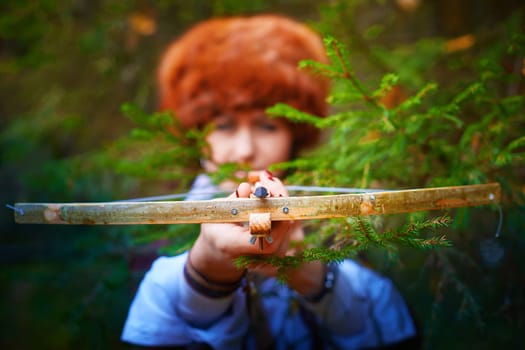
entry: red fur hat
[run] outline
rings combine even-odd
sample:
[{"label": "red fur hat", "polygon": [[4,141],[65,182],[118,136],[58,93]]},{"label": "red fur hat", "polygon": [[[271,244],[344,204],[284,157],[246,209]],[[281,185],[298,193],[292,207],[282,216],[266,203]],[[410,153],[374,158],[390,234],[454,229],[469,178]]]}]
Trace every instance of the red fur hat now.
[{"label": "red fur hat", "polygon": [[[328,107],[326,101],[329,85],[327,80],[298,69],[298,62],[305,59],[311,59],[322,62],[327,61],[321,38],[309,28],[288,18],[276,15],[259,15],[250,17],[217,18],[206,21],[197,25],[168,47],[162,57],[158,71],[159,104],[160,109],[173,111],[184,127],[202,127],[218,114],[245,108],[250,109],[264,109],[280,102],[286,103],[300,110],[319,116],[326,116]],[[294,136],[294,152],[316,143],[319,137],[319,130],[304,124],[293,125],[292,129]]]}]

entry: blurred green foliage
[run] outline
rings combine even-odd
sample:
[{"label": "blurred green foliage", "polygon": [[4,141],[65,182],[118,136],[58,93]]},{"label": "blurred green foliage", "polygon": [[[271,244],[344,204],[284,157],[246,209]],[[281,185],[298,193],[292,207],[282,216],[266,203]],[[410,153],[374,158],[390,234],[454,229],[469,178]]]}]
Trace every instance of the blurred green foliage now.
[{"label": "blurred green foliage", "polygon": [[[187,144],[160,131],[168,119],[155,112],[154,70],[161,51],[173,38],[197,21],[217,15],[280,12],[306,21],[326,36],[332,62],[328,67],[305,61],[303,68],[330,74],[334,81],[331,117],[321,120],[277,105],[271,112],[310,121],[326,130],[325,146],[295,162],[282,165],[296,170],[288,181],[303,184],[399,188],[500,182],[504,188],[502,229],[498,240],[494,236],[499,220],[496,208],[470,208],[447,212],[454,222],[446,229],[439,225],[440,216],[429,218],[424,212],[402,217],[376,218],[364,224],[373,231],[395,235],[406,221],[435,227],[452,242],[452,247],[429,251],[395,246],[390,249],[369,245],[361,259],[394,279],[421,320],[427,349],[523,347],[525,324],[525,253],[524,177],[525,10],[520,1],[505,0],[421,1],[217,1],[78,0],[4,1],[0,5],[0,155],[1,203],[103,201],[168,193],[186,188],[197,169],[198,152],[178,152]],[[9,209],[0,213],[2,309],[0,346],[19,349],[130,348],[118,339],[135,288],[159,246],[170,255],[188,247],[195,237],[195,226],[73,227],[14,225]],[[341,221],[324,225],[325,234],[341,229]],[[171,159],[177,161],[172,168],[155,169]],[[203,139],[196,133],[191,138],[198,145]],[[348,229],[362,223],[350,219]]]}]

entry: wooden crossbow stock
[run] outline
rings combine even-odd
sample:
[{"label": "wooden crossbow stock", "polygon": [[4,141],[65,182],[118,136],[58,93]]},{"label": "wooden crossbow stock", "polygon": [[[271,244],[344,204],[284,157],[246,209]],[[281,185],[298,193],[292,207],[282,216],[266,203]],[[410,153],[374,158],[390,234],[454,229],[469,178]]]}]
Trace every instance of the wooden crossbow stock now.
[{"label": "wooden crossbow stock", "polygon": [[250,241],[253,245],[258,238],[261,249],[264,240],[271,244],[271,221],[302,220],[391,214],[496,204],[500,202],[501,190],[497,182],[487,184],[428,188],[354,194],[340,194],[332,195],[223,199],[189,201],[121,202],[87,203],[16,203],[14,207],[15,222],[22,224],[64,224],[97,225],[161,224],[248,222],[252,237]]}]

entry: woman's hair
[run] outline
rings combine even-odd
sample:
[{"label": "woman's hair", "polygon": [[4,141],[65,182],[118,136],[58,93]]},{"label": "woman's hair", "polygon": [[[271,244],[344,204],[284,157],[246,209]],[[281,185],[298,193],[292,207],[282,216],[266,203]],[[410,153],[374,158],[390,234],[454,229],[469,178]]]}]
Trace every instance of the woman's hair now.
[{"label": "woman's hair", "polygon": [[[298,62],[305,59],[327,62],[326,56],[321,38],[313,31],[304,25],[285,17],[274,15],[260,15],[249,17],[237,17],[212,19],[198,24],[167,48],[162,57],[158,71],[159,105],[160,110],[172,110],[185,128],[202,127],[218,115],[242,109],[264,109],[280,102],[286,103],[302,111],[319,116],[326,116],[328,107],[326,101],[329,85],[327,80],[298,68]],[[298,123],[291,127],[294,139],[294,152],[313,145],[319,140],[319,130],[307,124]]]}]

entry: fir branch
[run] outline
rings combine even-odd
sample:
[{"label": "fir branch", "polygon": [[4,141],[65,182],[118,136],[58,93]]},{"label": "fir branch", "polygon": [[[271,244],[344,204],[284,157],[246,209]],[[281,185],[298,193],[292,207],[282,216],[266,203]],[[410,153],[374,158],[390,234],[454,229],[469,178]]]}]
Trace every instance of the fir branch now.
[{"label": "fir branch", "polygon": [[400,230],[391,230],[384,233],[385,239],[393,243],[397,242],[402,245],[422,249],[432,249],[440,247],[447,247],[451,246],[451,242],[447,239],[445,235],[436,236],[428,238],[423,238],[419,237],[424,229],[430,229],[434,230],[440,228],[446,227],[451,223],[451,219],[447,216],[441,216],[421,221],[417,221],[406,225]]},{"label": "fir branch", "polygon": [[124,104],[121,109],[123,113],[137,125],[128,135],[123,136],[108,147],[108,156],[113,161],[109,164],[119,173],[145,179],[170,180],[176,180],[180,189],[187,188],[189,184],[197,174],[199,160],[206,149],[205,136],[208,130],[199,130],[195,129],[185,130],[171,113],[166,112],[149,114],[131,104]]},{"label": "fir branch", "polygon": [[431,237],[426,239],[422,238],[412,237],[411,238],[405,237],[399,237],[399,242],[407,246],[422,249],[432,249],[444,247],[449,247],[453,244],[443,235],[438,237]]},{"label": "fir branch", "polygon": [[369,219],[360,216],[356,216],[352,224],[353,233],[356,238],[359,242],[365,242],[370,243],[376,245],[384,245],[385,243],[384,239],[380,235],[374,228],[371,223]]},{"label": "fir branch", "polygon": [[359,79],[357,79],[353,71],[352,66],[349,60],[349,55],[346,46],[331,36],[324,37],[324,42],[327,52],[327,54],[332,64],[339,73],[339,76],[333,78],[343,79],[349,82],[359,93],[362,99],[372,107],[377,108],[381,108],[377,102],[361,83]]},{"label": "fir branch", "polygon": [[373,92],[372,96],[374,96],[374,98],[379,99],[385,96],[388,92],[392,90],[392,89],[399,81],[399,76],[396,74],[391,73],[383,76],[379,87],[377,90]]},{"label": "fir branch", "polygon": [[521,136],[514,140],[509,143],[496,157],[495,162],[496,165],[501,166],[511,164],[513,160],[523,160],[525,156],[525,151],[519,152],[514,151],[521,147],[525,146],[525,136]]},{"label": "fir branch", "polygon": [[435,83],[428,83],[414,95],[410,97],[394,109],[400,111],[405,111],[410,109],[417,105],[421,105],[423,98],[425,98],[429,93],[437,90],[437,84]]},{"label": "fir branch", "polygon": [[452,106],[458,105],[462,103],[469,98],[482,94],[485,90],[483,84],[479,82],[474,82],[454,97],[452,102],[449,106],[453,109],[454,107]]},{"label": "fir branch", "polygon": [[337,68],[327,64],[320,63],[320,62],[308,59],[300,61],[298,65],[298,69],[305,69],[314,75],[317,75],[329,78],[334,78],[340,75],[340,73]]},{"label": "fir branch", "polygon": [[238,257],[233,261],[235,266],[239,269],[244,269],[255,266],[271,266],[276,268],[276,277],[279,282],[284,283],[287,281],[287,273],[289,269],[293,269],[298,267],[303,260],[300,256],[286,256],[280,257],[272,255],[268,256],[264,256],[260,255],[255,256],[242,256]]},{"label": "fir branch", "polygon": [[237,171],[242,171],[247,172],[251,169],[249,164],[225,163],[218,165],[218,168],[213,172],[208,173],[214,184],[219,184],[226,181],[231,181],[238,182],[239,180],[235,175]]},{"label": "fir branch", "polygon": [[285,117],[289,120],[293,122],[297,122],[308,123],[313,125],[319,128],[323,128],[322,122],[323,118],[318,117],[305,112],[300,111],[286,104],[282,103],[279,103],[265,110],[267,114],[272,117]]},{"label": "fir branch", "polygon": [[121,106],[121,111],[124,115],[135,123],[139,127],[157,131],[164,130],[169,126],[173,126],[177,123],[177,119],[172,116],[170,112],[163,112],[150,114],[146,113],[135,105],[128,103],[126,103]]}]

